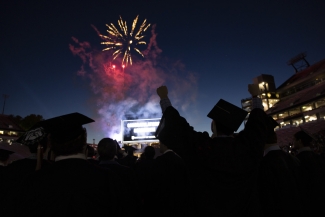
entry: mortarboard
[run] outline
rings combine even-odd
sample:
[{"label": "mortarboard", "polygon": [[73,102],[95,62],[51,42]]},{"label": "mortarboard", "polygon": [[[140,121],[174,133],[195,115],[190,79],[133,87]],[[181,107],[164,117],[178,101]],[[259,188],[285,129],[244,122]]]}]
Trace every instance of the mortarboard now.
[{"label": "mortarboard", "polygon": [[207,116],[215,121],[216,123],[220,124],[230,130],[237,131],[237,130],[247,115],[249,113],[244,110],[222,99],[220,99]]},{"label": "mortarboard", "polygon": [[278,126],[280,126],[279,123],[270,116],[269,116],[271,124],[271,125],[273,128],[273,129],[277,127]]},{"label": "mortarboard", "polygon": [[304,133],[307,138],[310,138],[307,140],[310,140],[310,142],[318,140],[315,138],[315,137],[305,130],[300,126],[299,127],[303,133]]},{"label": "mortarboard", "polygon": [[44,129],[43,127],[34,127],[34,125],[31,129],[26,132],[15,141],[22,144],[23,144],[27,146],[30,146],[35,144],[41,141],[45,138],[47,134]]},{"label": "mortarboard", "polygon": [[72,140],[78,137],[83,131],[82,125],[94,122],[94,120],[82,114],[75,112],[77,113],[72,113],[48,119],[37,123],[28,131],[16,140],[16,142],[24,144],[28,146],[36,143],[41,141],[45,137],[49,134],[51,134],[51,139],[57,142],[67,142]]}]

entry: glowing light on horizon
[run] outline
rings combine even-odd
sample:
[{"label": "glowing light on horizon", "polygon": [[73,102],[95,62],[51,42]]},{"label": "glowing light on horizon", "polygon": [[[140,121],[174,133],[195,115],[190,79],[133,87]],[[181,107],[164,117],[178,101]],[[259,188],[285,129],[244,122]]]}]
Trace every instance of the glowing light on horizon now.
[{"label": "glowing light on horizon", "polygon": [[156,121],[158,122],[142,122],[128,123],[127,126],[129,128],[146,127],[151,126],[158,126],[160,122]]},{"label": "glowing light on horizon", "polygon": [[136,133],[151,132],[155,132],[156,130],[156,128],[154,127],[144,127],[142,128],[135,128],[134,131]]},{"label": "glowing light on horizon", "polygon": [[144,32],[148,29],[151,24],[146,24],[147,20],[145,19],[136,32],[135,30],[139,15],[137,15],[132,24],[131,30],[129,33],[128,30],[126,21],[123,21],[121,15],[119,21],[118,19],[118,23],[120,30],[117,29],[113,23],[105,25],[109,28],[107,29],[108,35],[100,35],[105,41],[100,43],[108,46],[101,51],[115,50],[112,55],[113,55],[113,60],[117,58],[121,54],[123,54],[122,65],[127,66],[129,62],[131,66],[132,64],[131,50],[135,51],[143,57],[144,57],[143,53],[137,48],[137,44],[138,45],[147,43],[142,39],[145,37]]}]

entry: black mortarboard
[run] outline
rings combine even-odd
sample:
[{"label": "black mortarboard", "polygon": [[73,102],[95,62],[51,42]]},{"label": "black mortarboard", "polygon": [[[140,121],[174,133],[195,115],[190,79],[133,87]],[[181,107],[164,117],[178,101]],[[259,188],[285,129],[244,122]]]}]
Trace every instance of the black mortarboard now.
[{"label": "black mortarboard", "polygon": [[22,144],[23,144],[27,146],[30,146],[35,144],[39,142],[44,139],[47,135],[43,127],[39,127],[35,126],[37,127],[32,127],[31,129],[26,132],[15,141]]},{"label": "black mortarboard", "polygon": [[244,110],[222,99],[220,99],[207,116],[212,119],[217,123],[220,124],[226,128],[230,130],[237,131],[237,130],[247,115],[249,113]]},{"label": "black mortarboard", "polygon": [[271,124],[271,125],[273,128],[273,129],[277,127],[278,126],[280,126],[279,123],[270,116],[269,116]]},{"label": "black mortarboard", "polygon": [[46,136],[50,133],[51,135],[51,139],[57,142],[67,142],[72,140],[78,137],[82,133],[84,129],[83,129],[82,125],[94,122],[94,120],[86,116],[76,112],[77,113],[72,113],[48,119],[37,123],[28,131],[20,137],[18,138],[16,142],[21,143],[27,145],[34,144],[42,140]]},{"label": "black mortarboard", "polygon": [[304,133],[307,138],[309,138],[310,142],[318,140],[315,138],[315,137],[305,130],[300,126],[299,127],[303,133]]},{"label": "black mortarboard", "polygon": [[4,149],[0,149],[0,159],[5,159],[9,158],[10,155],[14,153],[15,152]]}]

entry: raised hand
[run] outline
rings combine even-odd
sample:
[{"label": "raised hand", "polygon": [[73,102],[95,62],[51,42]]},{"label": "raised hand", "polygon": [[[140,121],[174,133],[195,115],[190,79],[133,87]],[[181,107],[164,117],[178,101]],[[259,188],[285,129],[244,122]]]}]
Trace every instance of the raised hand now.
[{"label": "raised hand", "polygon": [[166,86],[161,86],[157,88],[157,93],[160,98],[161,99],[168,98],[168,90]]}]

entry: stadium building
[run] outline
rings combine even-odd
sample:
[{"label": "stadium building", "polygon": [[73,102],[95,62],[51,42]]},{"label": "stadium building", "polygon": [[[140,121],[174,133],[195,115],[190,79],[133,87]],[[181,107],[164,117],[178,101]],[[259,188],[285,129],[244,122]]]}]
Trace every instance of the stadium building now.
[{"label": "stadium building", "polygon": [[[325,59],[324,59],[312,65],[309,64],[305,58],[307,53],[301,53],[286,63],[294,68],[295,73],[284,82],[276,88],[273,75],[269,75],[263,74],[253,79],[253,83],[259,85],[261,91],[259,97],[262,99],[264,110],[278,122],[280,126],[275,129],[278,137],[278,144],[283,148],[291,152],[293,135],[302,128],[309,133],[316,139],[314,143],[315,147],[314,148],[320,151],[324,150],[325,144]],[[249,112],[251,111],[251,98],[241,99],[242,108]]]}]

